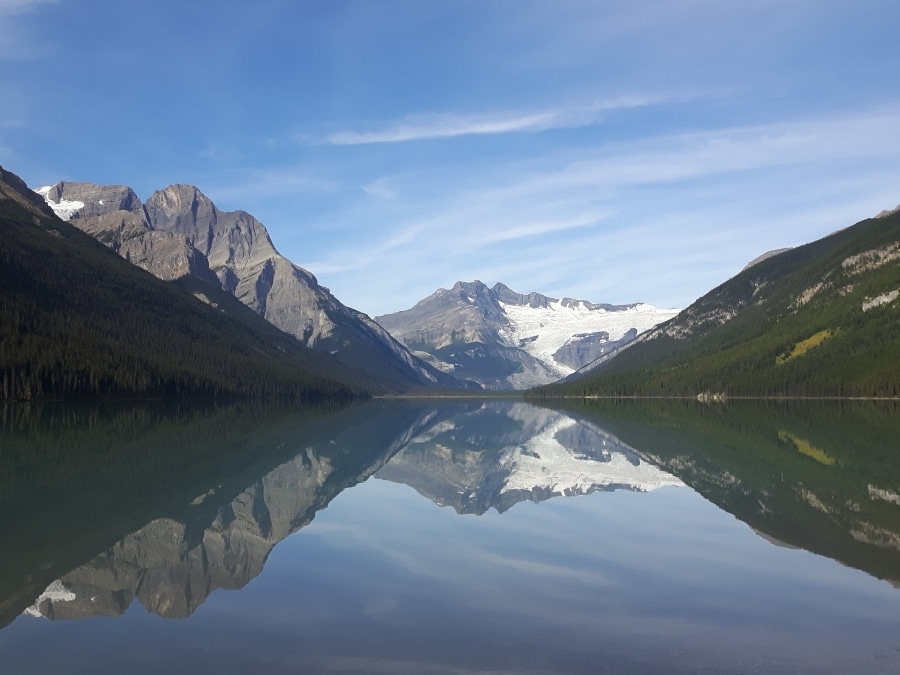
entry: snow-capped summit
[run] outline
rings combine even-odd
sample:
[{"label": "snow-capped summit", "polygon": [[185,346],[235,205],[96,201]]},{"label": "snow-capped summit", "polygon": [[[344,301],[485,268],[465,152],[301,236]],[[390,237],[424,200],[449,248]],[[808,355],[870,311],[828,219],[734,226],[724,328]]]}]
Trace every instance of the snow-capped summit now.
[{"label": "snow-capped summit", "polygon": [[676,315],[678,309],[661,309],[642,303],[623,305],[598,304],[573,298],[552,298],[539,293],[519,294],[499,282],[490,288],[480,281],[456,283],[451,290],[440,289],[410,309],[376,318],[391,334],[421,357],[459,378],[472,379],[488,389],[521,389],[553,382],[631,341],[639,334]]}]

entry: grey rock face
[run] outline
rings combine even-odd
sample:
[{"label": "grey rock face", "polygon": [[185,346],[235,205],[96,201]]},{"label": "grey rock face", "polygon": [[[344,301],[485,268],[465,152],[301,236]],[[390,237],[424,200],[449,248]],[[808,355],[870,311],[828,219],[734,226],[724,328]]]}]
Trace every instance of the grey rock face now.
[{"label": "grey rock face", "polygon": [[39,191],[59,215],[108,246],[124,258],[164,280],[174,280],[191,273],[209,283],[218,284],[202,254],[195,250],[187,238],[172,232],[157,231],[148,223],[142,203],[131,188],[124,186],[103,186],[81,182],[62,182]]},{"label": "grey rock face", "polygon": [[412,356],[406,349],[366,315],[345,306],[317,281],[314,275],[279,254],[262,224],[246,211],[222,212],[196,186],[173,185],[154,193],[144,206],[130,187],[63,182],[38,191],[56,211],[136,265],[167,281],[191,275],[228,292],[273,324],[310,347],[331,354],[344,363],[365,372],[388,387],[402,389],[411,386],[460,386],[457,381]]},{"label": "grey rock face", "polygon": [[498,283],[492,288],[499,300],[505,303],[510,304],[528,306],[533,308],[546,307],[556,300],[547,296],[534,292],[527,294],[521,294],[517,293],[502,283]]},{"label": "grey rock face", "polygon": [[408,310],[377,317],[376,321],[407,347],[460,378],[469,379],[490,390],[523,389],[557,380],[556,373],[540,361],[510,342],[503,334],[510,327],[496,288],[488,287],[480,281],[456,283],[451,290],[440,289]]},{"label": "grey rock face", "polygon": [[457,282],[451,290],[440,289],[430,296],[420,301],[411,309],[377,317],[376,321],[403,343],[414,348],[421,346],[427,351],[443,348],[455,344],[478,342],[504,344],[499,330],[508,325],[508,321],[499,303],[500,299],[497,293],[479,281],[471,282]]}]

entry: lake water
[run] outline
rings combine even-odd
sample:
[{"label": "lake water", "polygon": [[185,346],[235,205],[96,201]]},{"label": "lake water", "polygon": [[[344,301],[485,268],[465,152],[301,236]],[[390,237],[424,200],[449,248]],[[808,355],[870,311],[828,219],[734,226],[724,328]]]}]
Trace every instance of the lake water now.
[{"label": "lake water", "polygon": [[2,673],[621,673],[900,673],[900,408],[889,403],[620,402],[546,409],[518,401],[376,401],[347,408],[169,404],[5,406],[0,409],[0,667]]}]

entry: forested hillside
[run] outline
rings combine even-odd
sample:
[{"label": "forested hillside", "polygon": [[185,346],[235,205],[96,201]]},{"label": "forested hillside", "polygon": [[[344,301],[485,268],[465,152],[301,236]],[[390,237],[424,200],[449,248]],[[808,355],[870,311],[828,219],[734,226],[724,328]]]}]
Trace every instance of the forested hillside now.
[{"label": "forested hillside", "polygon": [[664,323],[609,360],[571,380],[535,391],[540,396],[695,396],[700,395],[751,396],[900,397],[900,211],[871,218],[812,243],[763,260],[711,291],[670,321]]},{"label": "forested hillside", "polygon": [[212,293],[215,289],[181,288],[161,281],[115,255],[94,239],[57,218],[14,174],[0,170],[0,399],[109,397],[230,396],[284,396],[308,398],[351,397],[378,385],[358,377],[326,356],[315,354],[267,323],[238,302]]}]

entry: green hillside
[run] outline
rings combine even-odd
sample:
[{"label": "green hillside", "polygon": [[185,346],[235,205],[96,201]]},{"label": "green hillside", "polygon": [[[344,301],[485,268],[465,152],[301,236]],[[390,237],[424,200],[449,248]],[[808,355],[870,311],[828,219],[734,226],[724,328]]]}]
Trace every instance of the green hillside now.
[{"label": "green hillside", "polygon": [[[378,387],[325,356],[316,354],[266,322],[232,298],[219,293],[209,305],[191,295],[196,289],[165,283],[118,257],[92,238],[57,218],[14,174],[0,170],[0,399],[204,396],[284,396],[314,399],[355,396]],[[205,296],[212,298],[214,289],[204,289]]]},{"label": "green hillside", "polygon": [[764,260],[717,287],[667,323],[660,326],[610,360],[582,376],[534,391],[538,396],[693,396],[709,394],[776,397],[781,396],[900,397],[900,212],[863,221],[823,239]]}]

